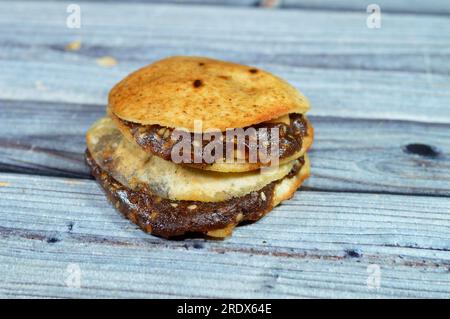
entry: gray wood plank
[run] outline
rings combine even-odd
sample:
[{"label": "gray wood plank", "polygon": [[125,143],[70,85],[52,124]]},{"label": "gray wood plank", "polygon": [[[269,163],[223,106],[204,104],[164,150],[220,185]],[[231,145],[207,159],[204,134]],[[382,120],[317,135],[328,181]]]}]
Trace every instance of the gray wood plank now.
[{"label": "gray wood plank", "polygon": [[[431,124],[416,122],[348,119],[311,116],[315,130],[315,142],[311,151],[312,171],[313,177],[306,182],[308,189],[340,191],[383,192],[450,196],[450,124]],[[83,158],[85,147],[84,135],[91,124],[104,115],[104,105],[89,105],[60,103],[4,101],[0,102],[4,112],[0,112],[0,171],[74,177],[89,178],[89,173]],[[410,146],[418,143],[419,147]]]},{"label": "gray wood plank", "polygon": [[[136,68],[168,55],[181,54],[204,55],[250,64],[265,68],[285,78],[303,91],[310,99],[313,105],[312,114],[322,116],[392,119],[429,122],[450,123],[449,92],[450,74],[450,20],[444,17],[385,14],[382,28],[377,30],[366,28],[366,13],[331,12],[288,10],[263,10],[252,8],[126,4],[82,3],[82,29],[69,29],[65,27],[66,12],[63,3],[29,3],[15,2],[10,4],[0,3],[0,45],[0,98],[95,104],[105,104],[108,91],[114,83]],[[102,56],[111,56],[117,59],[118,65],[111,68],[104,68],[96,64],[96,59]],[[68,52],[63,49],[67,44],[78,39],[82,40],[80,51]]]},{"label": "gray wood plank", "polygon": [[[187,6],[194,5],[209,5],[232,6],[270,6],[276,8],[290,9],[327,10],[354,11],[365,12],[367,6],[370,2],[362,0],[343,1],[327,0],[277,0],[273,1],[255,0],[131,0],[127,1],[123,0],[102,0],[98,2],[117,3],[131,3],[129,2],[166,4],[170,3]],[[379,0],[376,2],[381,8],[382,12],[406,13],[419,14],[435,14],[437,15],[450,14],[450,5],[448,1],[444,0],[430,0],[425,2],[418,0],[398,0],[394,1],[384,0]],[[51,1],[68,2],[64,0],[53,0]],[[26,0],[33,2],[38,2],[41,0]],[[90,0],[81,0],[80,4]]]},{"label": "gray wood plank", "polygon": [[[261,0],[98,0],[95,2],[101,2],[116,5],[114,4],[121,3],[138,3],[161,4],[174,4],[186,6],[197,5],[203,5],[226,6],[255,6],[259,5]],[[47,1],[69,3],[65,0],[44,0]],[[23,0],[21,1],[38,2],[42,2],[42,0]],[[82,3],[92,1],[90,0],[78,0],[77,4],[78,3]],[[0,0],[1,2],[6,0]]]},{"label": "gray wood plank", "polygon": [[438,14],[436,15],[450,14],[450,3],[445,0],[431,0],[427,1],[413,0],[398,0],[394,1],[390,0],[378,0],[373,2],[362,0],[343,1],[325,0],[280,0],[278,6],[282,8],[297,9],[307,9],[356,11],[365,12],[368,4],[375,3],[380,6],[382,12],[406,13],[417,14]]},{"label": "gray wood plank", "polygon": [[0,104],[2,111],[0,115],[0,171],[22,173],[89,178],[88,170],[84,163],[84,151],[86,147],[85,134],[90,125],[100,118],[105,115],[105,107],[101,105],[89,105],[43,102],[9,101],[2,100]]},{"label": "gray wood plank", "polygon": [[[7,174],[0,174],[0,296],[5,297],[42,296],[47,297],[278,297],[450,297],[450,199],[388,195],[326,193],[303,191],[297,192],[293,200],[288,201],[258,223],[237,228],[233,237],[222,241],[208,241],[193,238],[182,241],[168,241],[145,234],[119,215],[109,204],[94,181]],[[372,290],[366,286],[368,265],[378,265],[381,270],[381,288]],[[66,281],[74,264],[81,269],[81,288],[67,287]]]},{"label": "gray wood plank", "polygon": [[[167,241],[144,234],[112,209],[93,180],[54,178],[0,173],[0,296],[11,297],[392,297],[450,297],[450,201],[449,197],[407,196],[354,193],[370,191],[449,196],[449,122],[448,97],[450,42],[435,32],[449,33],[450,23],[443,18],[387,15],[383,29],[376,34],[364,29],[365,14],[333,13],[275,11],[144,5],[81,4],[87,22],[80,31],[64,29],[65,5],[57,3],[19,4],[0,3],[0,125],[0,171],[83,177],[89,176],[82,162],[84,133],[89,125],[102,114],[108,89],[126,73],[154,59],[171,54],[205,54],[266,67],[285,77],[304,90],[316,107],[313,118],[317,135],[312,157],[314,175],[300,193],[258,223],[238,228],[232,238],[220,242],[191,239],[184,241]],[[381,289],[370,290],[366,284],[368,265],[381,266]],[[66,287],[70,264],[81,268],[81,288]],[[106,69],[96,65],[95,58],[112,55],[120,62],[115,68]],[[63,46],[77,38],[82,40],[82,50],[66,53]],[[419,143],[433,147],[407,147],[411,143]],[[330,26],[331,31],[324,33],[324,25]]]}]

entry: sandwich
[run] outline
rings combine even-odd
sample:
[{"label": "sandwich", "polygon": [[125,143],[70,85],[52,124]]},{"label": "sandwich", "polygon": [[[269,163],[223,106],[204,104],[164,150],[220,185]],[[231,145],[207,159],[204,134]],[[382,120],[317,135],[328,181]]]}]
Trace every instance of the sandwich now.
[{"label": "sandwich", "polygon": [[220,238],[228,237],[239,223],[257,221],[283,201],[290,198],[310,174],[310,164],[306,153],[313,141],[313,127],[305,115],[309,108],[307,98],[285,81],[261,69],[203,57],[191,57],[175,56],[158,61],[134,72],[115,85],[110,92],[105,117],[96,122],[87,132],[86,160],[93,175],[103,188],[109,199],[122,214],[146,232],[167,238],[196,234]]}]

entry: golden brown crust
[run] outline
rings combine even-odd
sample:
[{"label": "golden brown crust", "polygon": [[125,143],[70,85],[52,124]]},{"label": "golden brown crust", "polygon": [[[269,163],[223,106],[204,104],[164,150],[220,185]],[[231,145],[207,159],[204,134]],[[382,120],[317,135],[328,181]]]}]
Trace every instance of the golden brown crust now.
[{"label": "golden brown crust", "polygon": [[309,104],[306,98],[300,92],[283,80],[265,71],[248,66],[201,57],[193,57],[175,56],[158,61],[131,74],[116,85],[109,94],[109,106],[114,114],[124,120],[146,125],[153,124],[176,128],[185,128],[190,131],[194,131],[194,120],[202,120],[202,131],[213,128],[224,132],[227,128],[240,128],[267,121],[289,113],[305,113],[309,108]]}]

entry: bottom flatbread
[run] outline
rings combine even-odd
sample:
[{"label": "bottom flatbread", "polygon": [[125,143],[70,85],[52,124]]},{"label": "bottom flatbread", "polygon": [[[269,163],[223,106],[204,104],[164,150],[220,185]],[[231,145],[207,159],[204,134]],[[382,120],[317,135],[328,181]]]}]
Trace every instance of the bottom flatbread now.
[{"label": "bottom flatbread", "polygon": [[246,195],[219,202],[209,202],[178,200],[171,200],[155,195],[144,186],[140,189],[130,189],[113,178],[96,163],[88,151],[86,151],[86,160],[91,169],[93,175],[102,186],[110,200],[122,214],[145,231],[154,235],[167,238],[189,234],[201,233],[208,236],[221,238],[229,236],[238,224],[245,221],[255,221],[260,219],[282,201],[291,198],[297,189],[305,179],[309,177],[310,171],[309,161],[307,157],[300,158],[292,168],[288,175]]}]

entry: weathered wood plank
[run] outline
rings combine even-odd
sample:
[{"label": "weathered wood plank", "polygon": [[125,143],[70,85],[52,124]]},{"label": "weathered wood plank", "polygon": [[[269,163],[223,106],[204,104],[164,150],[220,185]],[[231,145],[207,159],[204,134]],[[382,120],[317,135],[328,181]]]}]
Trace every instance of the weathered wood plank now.
[{"label": "weathered wood plank", "polygon": [[43,102],[38,103],[22,101],[18,102],[8,101],[0,101],[0,107],[4,112],[0,112],[0,171],[22,173],[88,178],[89,174],[84,162],[83,154],[86,147],[85,134],[90,125],[105,114],[105,107],[100,105],[86,105]]},{"label": "weathered wood plank", "polygon": [[[450,34],[450,22],[444,18],[386,15],[382,30],[365,30],[365,14],[275,11],[197,7],[158,6],[142,4],[83,4],[83,26],[81,30],[69,30],[64,27],[65,3],[0,3],[0,118],[0,171],[31,172],[49,175],[88,177],[82,158],[85,130],[102,113],[109,88],[126,73],[154,59],[171,54],[205,54],[266,67],[283,76],[304,90],[315,106],[313,119],[317,134],[312,157],[314,175],[301,192],[259,223],[239,228],[232,238],[220,242],[191,239],[184,241],[167,241],[144,234],[112,209],[93,180],[0,174],[0,296],[93,297],[450,297],[450,197],[421,197],[328,192],[323,190],[449,195],[449,79],[450,41],[438,33]],[[381,289],[371,291],[367,286],[367,265],[381,266]],[[81,288],[68,288],[65,282],[70,264],[81,267]],[[95,58],[109,54],[119,60],[118,66],[107,70],[96,65]],[[81,50],[67,53],[63,46],[77,38],[82,40]],[[434,146],[408,149],[404,147],[412,142]]]},{"label": "weathered wood plank", "polygon": [[[258,223],[237,228],[233,237],[222,241],[206,241],[202,239],[188,239],[184,241],[167,241],[143,233],[122,217],[110,206],[94,181],[7,174],[0,174],[0,265],[1,297],[37,296],[82,297],[359,297],[450,297],[450,199],[386,195],[328,193],[302,191]],[[367,268],[371,263],[381,267],[381,289],[371,290],[366,286]],[[74,264],[81,268],[81,288],[68,288],[64,282],[70,274],[68,264]]]},{"label": "weathered wood plank", "polygon": [[279,0],[279,7],[293,9],[308,9],[331,10],[345,10],[365,12],[367,6],[372,3],[375,3],[380,6],[382,12],[406,13],[421,14],[438,14],[436,15],[450,14],[450,3],[445,0],[432,0],[428,1],[412,0],[398,0],[394,1],[386,0],[378,0],[374,2],[370,2],[363,0],[342,1],[326,0],[321,0],[317,1],[311,0]]},{"label": "weathered wood plank", "polygon": [[[313,177],[306,183],[307,187],[319,190],[391,192],[395,193],[441,195],[450,196],[450,124],[426,124],[418,122],[355,120],[313,116],[311,119],[315,128],[315,142],[311,154]],[[96,120],[104,115],[104,105],[84,105],[60,103],[32,102],[0,101],[3,111],[0,115],[0,171],[89,178],[88,170],[84,163],[83,155],[85,148],[84,135],[90,125]],[[408,149],[409,144],[423,144],[422,147]]]},{"label": "weathered wood plank", "polygon": [[[186,6],[199,5],[203,5],[226,6],[258,6],[261,0],[100,0],[99,2],[105,2],[114,5],[118,3],[138,3],[161,4],[174,4]],[[23,1],[38,2],[42,2],[42,0],[21,0]],[[51,0],[57,2],[68,3],[66,0]],[[82,4],[90,0],[82,0],[77,2]]]},{"label": "weathered wood plank", "polygon": [[[304,91],[313,104],[312,114],[323,116],[392,119],[446,123],[450,123],[450,109],[447,104],[450,97],[450,20],[443,17],[384,14],[382,29],[368,29],[365,24],[366,16],[364,12],[358,13],[282,10],[264,10],[248,8],[135,4],[117,4],[113,6],[100,3],[82,3],[82,29],[69,29],[65,27],[66,11],[63,3],[27,3],[15,2],[11,4],[0,3],[0,43],[3,48],[0,52],[0,98],[66,102],[90,104],[105,104],[107,93],[111,86],[129,72],[156,59],[169,55],[180,54],[204,55],[251,64],[266,68],[285,78]],[[114,56],[119,64],[112,68],[102,68],[94,62],[100,56]],[[68,52],[64,50],[65,45],[79,38],[82,44],[80,51]]]},{"label": "weathered wood plank", "polygon": [[[278,0],[274,1],[256,0],[134,0],[130,1],[118,0],[104,0],[102,1],[110,3],[113,2],[118,3],[122,2],[161,3],[167,4],[170,3],[188,6],[193,5],[210,5],[233,6],[265,6],[269,5],[276,8],[299,9],[353,11],[365,12],[367,6],[369,2],[362,0],[343,1],[325,0]],[[436,15],[450,14],[450,4],[445,0],[414,1],[408,0],[398,0],[394,1],[384,0],[380,0],[376,2],[381,8],[382,12],[406,13],[423,14],[438,14]],[[68,2],[64,0],[52,0],[55,1]],[[30,1],[39,2],[39,0],[27,0]]]}]

